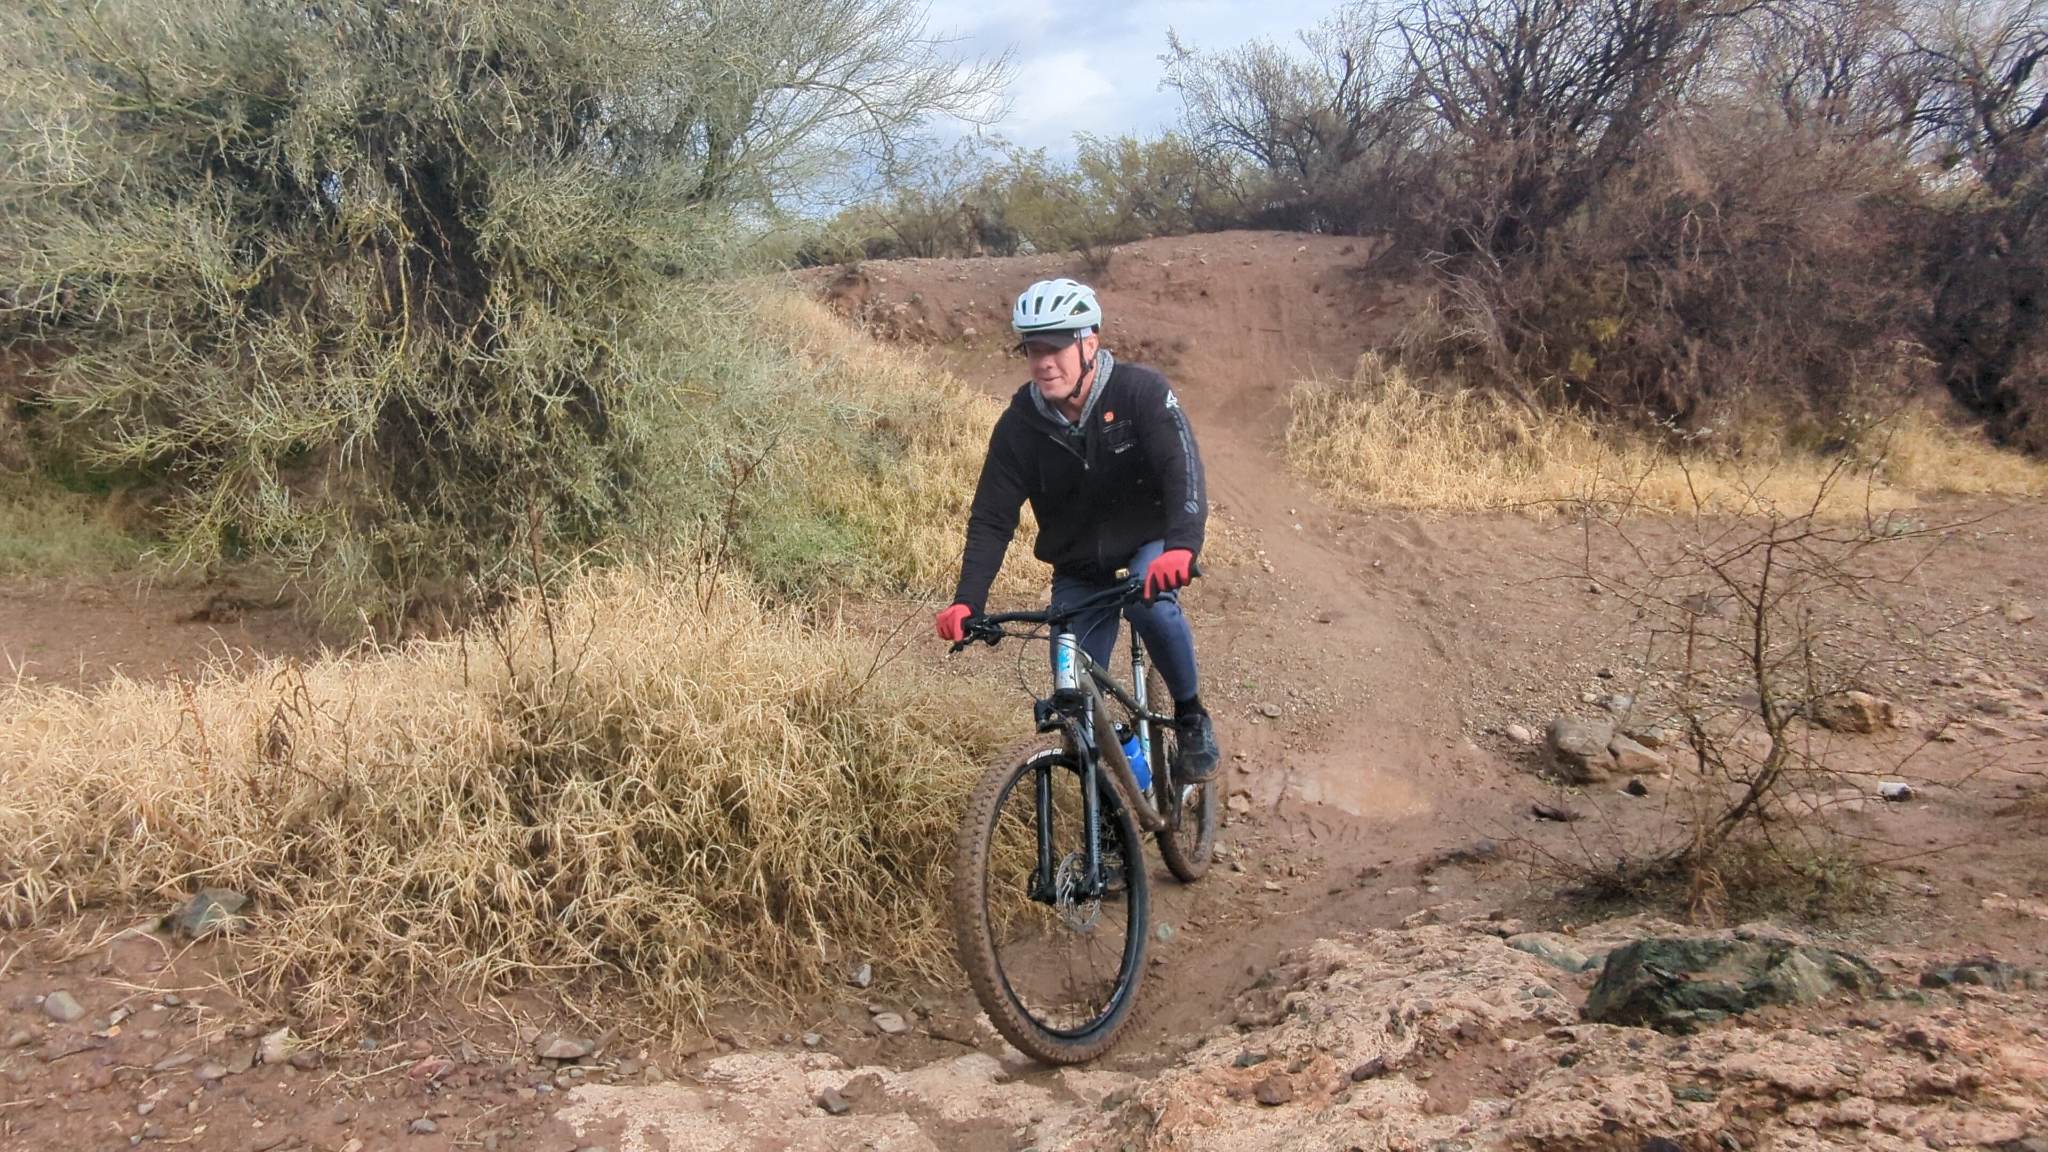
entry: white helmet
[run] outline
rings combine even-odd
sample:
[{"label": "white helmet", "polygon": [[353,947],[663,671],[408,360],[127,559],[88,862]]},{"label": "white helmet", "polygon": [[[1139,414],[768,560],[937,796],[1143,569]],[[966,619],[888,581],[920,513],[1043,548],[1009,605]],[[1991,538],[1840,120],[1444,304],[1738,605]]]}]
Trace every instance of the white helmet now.
[{"label": "white helmet", "polygon": [[1019,295],[1014,306],[1012,325],[1020,337],[1028,338],[1040,333],[1057,333],[1071,337],[1101,326],[1103,317],[1095,292],[1087,286],[1071,279],[1062,278],[1036,282]]}]

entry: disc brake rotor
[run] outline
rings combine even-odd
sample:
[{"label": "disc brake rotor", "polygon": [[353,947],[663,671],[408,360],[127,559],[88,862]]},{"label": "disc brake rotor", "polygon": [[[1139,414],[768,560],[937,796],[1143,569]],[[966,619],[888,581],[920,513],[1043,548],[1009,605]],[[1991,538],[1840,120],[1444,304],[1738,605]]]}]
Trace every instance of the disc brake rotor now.
[{"label": "disc brake rotor", "polygon": [[1083,853],[1076,851],[1068,854],[1060,861],[1054,876],[1054,907],[1068,927],[1078,933],[1087,933],[1094,927],[1101,914],[1101,900],[1099,896],[1091,899],[1079,899],[1086,889],[1086,859]]}]

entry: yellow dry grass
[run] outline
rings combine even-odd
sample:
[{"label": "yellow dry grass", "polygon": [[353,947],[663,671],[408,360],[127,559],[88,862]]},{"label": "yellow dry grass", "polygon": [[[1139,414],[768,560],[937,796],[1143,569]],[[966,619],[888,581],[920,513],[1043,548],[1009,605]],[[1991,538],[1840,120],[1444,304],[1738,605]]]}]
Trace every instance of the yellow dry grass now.
[{"label": "yellow dry grass", "polygon": [[1768,434],[1746,436],[1740,457],[1707,449],[1683,455],[1668,447],[1601,427],[1572,412],[1535,413],[1492,394],[1468,390],[1437,392],[1420,388],[1399,368],[1367,355],[1350,381],[1305,383],[1294,391],[1287,447],[1292,466],[1337,501],[1350,506],[1386,505],[1453,512],[1514,508],[1538,514],[1577,504],[1627,504],[1652,510],[1736,513],[1802,512],[1817,504],[1825,517],[1857,517],[1912,506],[1920,496],[1939,494],[2033,496],[2048,492],[2048,465],[1995,447],[1978,436],[1950,428],[1932,413],[1912,408],[1868,430],[1852,455],[1831,457],[1793,447]]},{"label": "yellow dry grass", "polygon": [[[870,547],[881,580],[942,601],[951,595],[960,560],[967,516],[991,430],[1003,406],[976,392],[915,348],[882,344],[812,299],[787,292],[768,292],[756,299],[763,325],[779,346],[789,347],[822,396],[851,412],[869,438],[892,444],[896,452],[888,460],[864,460],[825,440],[793,447],[801,455],[806,495],[813,516],[849,525]],[[1049,587],[1050,570],[1030,555],[1035,531],[1028,506],[995,591],[999,599],[1042,599]]]},{"label": "yellow dry grass", "polygon": [[672,1020],[700,1013],[722,993],[781,999],[820,985],[851,960],[930,974],[946,961],[941,905],[954,830],[971,779],[1015,733],[989,710],[999,703],[909,662],[879,662],[876,640],[772,613],[745,588],[635,570],[582,576],[549,604],[529,597],[452,638],[364,656],[217,668],[195,682],[116,681],[87,693],[19,686],[0,696],[0,925],[51,923],[86,905],[165,907],[202,884],[238,888],[254,900],[239,959],[252,990],[304,1014],[388,1009],[445,993],[474,997],[530,980],[591,997],[593,1015],[646,1006]]}]

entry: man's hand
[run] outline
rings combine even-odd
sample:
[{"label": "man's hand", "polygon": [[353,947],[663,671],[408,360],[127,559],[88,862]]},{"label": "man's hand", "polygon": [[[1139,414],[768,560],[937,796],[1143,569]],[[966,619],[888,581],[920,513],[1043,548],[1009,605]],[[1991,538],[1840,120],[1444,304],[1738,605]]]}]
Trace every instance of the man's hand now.
[{"label": "man's hand", "polygon": [[964,604],[955,604],[937,614],[935,621],[936,632],[941,639],[954,643],[962,642],[965,638],[964,623],[973,615],[971,607]]},{"label": "man's hand", "polygon": [[1144,598],[1150,600],[1162,592],[1178,590],[1190,582],[1194,557],[1191,551],[1184,549],[1172,549],[1164,552],[1151,563],[1147,571],[1143,591]]}]

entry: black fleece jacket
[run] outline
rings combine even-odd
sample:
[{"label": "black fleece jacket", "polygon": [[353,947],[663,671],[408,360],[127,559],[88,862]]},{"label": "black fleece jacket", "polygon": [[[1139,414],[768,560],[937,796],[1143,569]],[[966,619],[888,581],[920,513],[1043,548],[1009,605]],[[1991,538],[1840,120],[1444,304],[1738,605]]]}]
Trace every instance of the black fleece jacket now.
[{"label": "black fleece jacket", "polygon": [[995,426],[970,512],[956,601],[980,613],[1018,523],[1020,506],[1028,499],[1039,527],[1034,554],[1062,576],[1108,581],[1147,541],[1164,539],[1166,548],[1201,553],[1207,512],[1205,477],[1191,427],[1164,376],[1147,366],[1118,362],[1079,429],[1049,419],[1033,400],[1031,383],[1020,388]]}]

